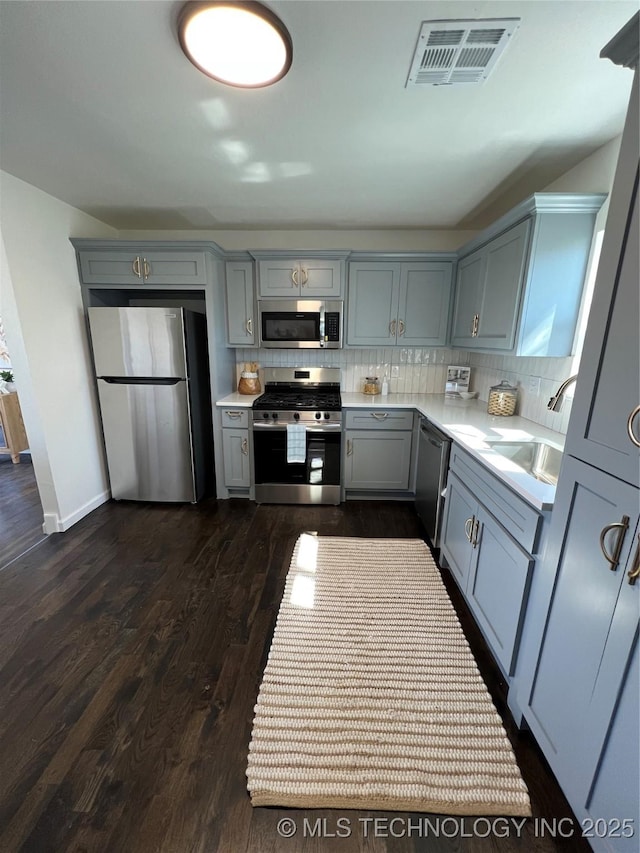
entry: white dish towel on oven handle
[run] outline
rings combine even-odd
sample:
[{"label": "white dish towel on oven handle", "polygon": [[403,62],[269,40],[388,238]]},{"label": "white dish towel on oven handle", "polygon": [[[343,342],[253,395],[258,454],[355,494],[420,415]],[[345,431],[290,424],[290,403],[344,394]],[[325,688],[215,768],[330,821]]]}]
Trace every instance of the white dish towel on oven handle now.
[{"label": "white dish towel on oven handle", "polygon": [[287,463],[304,463],[306,460],[306,427],[302,424],[287,424]]}]

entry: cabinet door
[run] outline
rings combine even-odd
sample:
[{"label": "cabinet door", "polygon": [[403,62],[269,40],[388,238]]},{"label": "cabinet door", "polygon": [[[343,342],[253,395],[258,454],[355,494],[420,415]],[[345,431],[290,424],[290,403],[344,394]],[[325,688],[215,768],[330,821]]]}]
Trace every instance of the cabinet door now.
[{"label": "cabinet door", "polygon": [[412,441],[412,432],[367,430],[346,432],[345,469],[345,488],[379,490],[408,490],[409,482]]},{"label": "cabinet door", "polygon": [[227,262],[226,267],[226,304],[227,316],[228,344],[235,346],[250,347],[256,344],[254,313],[254,290],[253,267],[252,262]]},{"label": "cabinet door", "polygon": [[483,250],[485,257],[485,263],[478,307],[479,319],[477,334],[474,339],[474,347],[504,350],[513,350],[515,343],[521,295],[523,286],[531,220],[525,220],[490,242]]},{"label": "cabinet door", "polygon": [[396,344],[398,304],[400,277],[400,264],[354,262],[349,265],[347,343],[353,345],[387,346]]},{"label": "cabinet door", "polygon": [[[615,684],[610,697],[615,703],[611,723],[602,748],[593,750],[595,772],[584,781],[590,788],[586,802],[586,811],[593,822],[592,837],[594,849],[619,853],[638,853],[638,828],[640,824],[640,765],[638,759],[640,752],[639,724],[640,716],[640,664],[637,631],[632,641],[630,655],[617,660],[626,664],[621,684]],[[634,834],[629,834],[629,826],[620,828],[618,823],[623,820],[630,822]],[[601,672],[606,672],[604,660]],[[614,833],[611,828],[620,830]]]},{"label": "cabinet door", "polygon": [[453,575],[462,591],[466,591],[472,560],[475,554],[469,537],[472,531],[473,523],[478,511],[478,504],[475,498],[456,476],[450,472],[446,496],[441,548]]},{"label": "cabinet door", "polygon": [[225,485],[230,488],[249,487],[250,483],[249,449],[248,442],[248,430],[226,428],[222,430]]},{"label": "cabinet door", "polygon": [[[608,727],[612,708],[601,700],[595,690],[612,624],[614,610],[626,578],[624,566],[630,563],[638,517],[638,490],[571,457],[565,458],[556,496],[543,571],[558,571],[526,716],[561,785],[571,800],[571,794],[582,791],[592,765],[595,733],[599,730],[601,742]],[[610,557],[618,557],[618,563],[610,563]],[[637,594],[637,588],[626,586]]]},{"label": "cabinet door", "polygon": [[534,561],[484,509],[479,508],[479,523],[473,539],[473,547],[477,549],[477,559],[467,587],[467,595],[470,606],[496,657],[507,675],[514,672],[518,643],[526,609],[527,595]]},{"label": "cabinet door", "polygon": [[398,342],[410,346],[435,346],[446,345],[452,281],[452,263],[408,263],[402,264],[399,297],[397,337]]},{"label": "cabinet door", "polygon": [[79,252],[82,283],[174,285],[205,285],[207,281],[206,261],[204,252],[153,251],[148,253],[114,249],[112,250]]},{"label": "cabinet door", "polygon": [[259,297],[273,297],[281,296],[291,298],[297,298],[300,293],[300,270],[297,261],[285,259],[281,260],[258,261],[259,287]]},{"label": "cabinet door", "polygon": [[458,263],[451,343],[456,346],[473,347],[476,340],[473,335],[474,317],[478,310],[485,260],[483,250],[479,250],[464,258]]},{"label": "cabinet door", "polygon": [[[639,281],[639,236],[638,193],[636,188],[631,215],[618,226],[624,233],[621,262],[617,268],[607,254],[607,240],[609,232],[605,232],[602,262],[598,275],[567,437],[567,451],[628,482],[637,485],[639,476],[640,418],[640,340],[638,319],[640,315]],[[614,231],[616,226],[611,221],[619,211],[611,209],[607,223]]]},{"label": "cabinet door", "polygon": [[299,277],[301,288],[301,297],[306,298],[340,299],[342,295],[342,262],[335,260],[309,259],[299,261],[300,272]]}]

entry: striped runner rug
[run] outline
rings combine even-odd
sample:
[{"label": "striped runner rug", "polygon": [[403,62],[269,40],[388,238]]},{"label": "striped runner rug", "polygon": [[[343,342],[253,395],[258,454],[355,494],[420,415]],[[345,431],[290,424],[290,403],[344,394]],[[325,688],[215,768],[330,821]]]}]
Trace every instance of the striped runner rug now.
[{"label": "striped runner rug", "polygon": [[287,806],[303,808],[375,809],[459,815],[530,816],[529,797],[498,714],[478,670],[430,551],[422,540],[342,538],[303,534],[296,542],[272,643],[257,701],[248,758],[247,777],[252,806]]}]

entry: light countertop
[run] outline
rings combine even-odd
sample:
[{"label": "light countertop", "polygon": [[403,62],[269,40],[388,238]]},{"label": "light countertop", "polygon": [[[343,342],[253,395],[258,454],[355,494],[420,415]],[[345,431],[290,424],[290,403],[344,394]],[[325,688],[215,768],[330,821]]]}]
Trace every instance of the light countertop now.
[{"label": "light countertop", "polygon": [[[539,481],[505,457],[497,453],[487,444],[487,440],[544,440],[560,449],[564,447],[564,435],[519,416],[503,417],[489,415],[486,410],[486,402],[475,399],[470,400],[446,399],[443,394],[396,394],[370,396],[359,393],[341,392],[343,409],[361,408],[366,409],[414,409],[455,441],[508,486],[538,510],[550,510],[554,503],[556,487]],[[250,408],[258,395],[242,395],[235,392],[216,402],[216,407]]]},{"label": "light countertop", "polygon": [[387,408],[406,409],[411,408],[416,410],[443,432],[449,436],[512,489],[538,510],[550,510],[554,503],[556,487],[539,481],[516,465],[510,460],[494,451],[486,440],[524,441],[542,439],[560,449],[564,448],[564,435],[524,418],[517,416],[504,417],[488,415],[485,402],[477,399],[467,400],[445,398],[443,394],[396,394],[371,396],[358,393],[341,393],[343,408],[383,409]]}]

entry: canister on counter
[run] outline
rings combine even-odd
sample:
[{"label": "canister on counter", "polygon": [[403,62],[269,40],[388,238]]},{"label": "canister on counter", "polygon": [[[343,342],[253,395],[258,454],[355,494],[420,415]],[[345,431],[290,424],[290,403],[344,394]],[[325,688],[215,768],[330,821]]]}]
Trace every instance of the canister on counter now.
[{"label": "canister on counter", "polygon": [[488,414],[499,416],[511,416],[515,414],[517,399],[517,387],[510,385],[507,380],[503,380],[497,385],[493,386],[489,389],[489,393],[487,409]]},{"label": "canister on counter", "polygon": [[375,376],[367,376],[364,380],[362,391],[365,394],[372,395],[376,395],[381,393],[381,386],[380,382],[379,377]]}]

